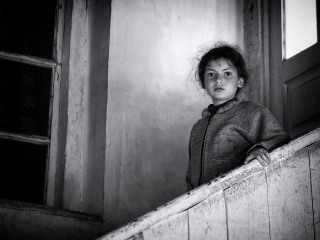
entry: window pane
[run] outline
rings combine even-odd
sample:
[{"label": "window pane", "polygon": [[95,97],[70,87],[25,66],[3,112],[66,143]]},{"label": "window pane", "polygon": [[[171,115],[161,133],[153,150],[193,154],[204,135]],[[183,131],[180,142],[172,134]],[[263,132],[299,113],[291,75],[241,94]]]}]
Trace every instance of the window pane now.
[{"label": "window pane", "polygon": [[288,59],[293,56],[304,50],[317,43],[317,27],[316,4],[316,0],[286,0],[284,5],[285,9],[285,59]]},{"label": "window pane", "polygon": [[39,204],[43,204],[44,189],[45,183],[46,161],[47,146],[35,145],[26,143],[0,139],[0,151],[1,155],[0,162],[0,198],[34,203]]},{"label": "window pane", "polygon": [[22,0],[17,0],[13,1],[2,1],[0,11],[0,50],[10,51],[22,54],[36,56],[51,59],[53,50],[54,28],[55,10],[56,0],[34,0],[30,1]]},{"label": "window pane", "polygon": [[15,62],[0,60],[0,131],[10,132],[24,134],[44,136],[48,136],[49,107],[50,101],[51,73],[51,69],[43,68]]}]

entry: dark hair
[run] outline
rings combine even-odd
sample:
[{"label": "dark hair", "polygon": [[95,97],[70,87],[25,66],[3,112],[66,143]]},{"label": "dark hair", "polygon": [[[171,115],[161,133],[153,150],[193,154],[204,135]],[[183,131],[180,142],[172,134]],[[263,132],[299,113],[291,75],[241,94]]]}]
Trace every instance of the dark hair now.
[{"label": "dark hair", "polygon": [[204,89],[205,87],[204,80],[204,76],[205,68],[207,65],[209,61],[214,60],[221,58],[226,58],[224,59],[230,60],[235,67],[237,71],[239,77],[243,78],[246,85],[248,78],[249,80],[249,74],[246,68],[246,64],[241,52],[240,48],[236,45],[232,45],[224,42],[219,42],[215,44],[215,46],[205,53],[201,58],[196,71],[195,76],[196,80],[200,82],[202,88]]}]

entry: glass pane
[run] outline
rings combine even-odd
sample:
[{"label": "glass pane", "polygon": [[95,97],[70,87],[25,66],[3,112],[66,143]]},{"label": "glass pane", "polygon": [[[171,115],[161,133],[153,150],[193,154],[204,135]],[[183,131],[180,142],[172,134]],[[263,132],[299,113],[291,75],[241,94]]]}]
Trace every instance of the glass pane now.
[{"label": "glass pane", "polygon": [[54,28],[55,10],[56,0],[34,0],[30,1],[22,0],[17,0],[13,1],[2,1],[0,11],[0,50],[10,51],[22,54],[29,55],[51,59],[53,50]]},{"label": "glass pane", "polygon": [[43,204],[43,202],[45,183],[46,161],[47,146],[40,146],[26,143],[0,139],[0,151],[1,155],[0,160],[0,198],[34,203],[39,204]]},{"label": "glass pane", "polygon": [[316,0],[286,0],[284,5],[285,9],[285,59],[288,59],[293,56],[304,50],[317,43],[317,27],[316,4]]},{"label": "glass pane", "polygon": [[51,69],[43,68],[20,63],[17,63],[4,60],[0,60],[0,131],[10,132],[23,134],[44,136],[48,136],[49,109],[50,99],[51,75]]}]

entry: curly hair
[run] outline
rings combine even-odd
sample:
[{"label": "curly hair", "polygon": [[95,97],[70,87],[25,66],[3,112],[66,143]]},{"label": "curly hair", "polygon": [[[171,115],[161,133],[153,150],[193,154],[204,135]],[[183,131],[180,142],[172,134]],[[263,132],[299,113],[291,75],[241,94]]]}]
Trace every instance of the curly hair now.
[{"label": "curly hair", "polygon": [[245,83],[246,84],[249,78],[249,74],[246,65],[246,63],[242,54],[241,50],[238,45],[235,45],[229,44],[225,42],[217,42],[214,46],[214,47],[208,50],[201,58],[198,64],[197,69],[195,73],[195,78],[200,84],[203,89],[205,89],[204,78],[205,67],[207,66],[209,61],[214,60],[216,60],[220,58],[224,58],[232,62],[236,69],[239,77],[243,78],[243,79]]}]

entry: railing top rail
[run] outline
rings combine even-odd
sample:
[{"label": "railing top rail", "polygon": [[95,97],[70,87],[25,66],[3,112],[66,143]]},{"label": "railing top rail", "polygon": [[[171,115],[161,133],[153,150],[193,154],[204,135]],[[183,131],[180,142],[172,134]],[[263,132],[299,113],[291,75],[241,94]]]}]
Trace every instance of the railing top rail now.
[{"label": "railing top rail", "polygon": [[[244,165],[228,173],[226,176],[217,178],[206,183],[191,191],[186,193],[175,199],[165,204],[117,229],[105,235],[101,236],[98,240],[121,239],[127,239],[136,235],[151,227],[153,225],[174,215],[184,211],[198,204],[217,192],[222,191],[246,178],[263,170],[263,168],[256,159],[247,165]],[[276,149],[270,153],[271,159],[271,165],[284,160],[293,155],[297,151],[312,144],[313,143],[320,140],[320,128],[318,128]]]}]

